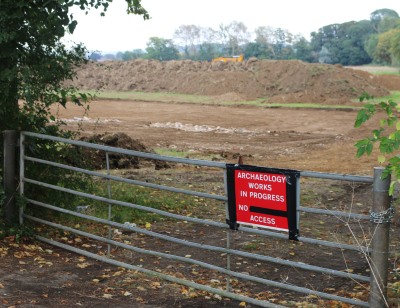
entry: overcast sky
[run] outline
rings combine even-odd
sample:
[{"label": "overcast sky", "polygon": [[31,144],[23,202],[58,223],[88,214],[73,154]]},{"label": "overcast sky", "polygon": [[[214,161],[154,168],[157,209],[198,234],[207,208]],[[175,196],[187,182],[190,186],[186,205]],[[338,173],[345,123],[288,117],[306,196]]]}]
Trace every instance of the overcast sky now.
[{"label": "overcast sky", "polygon": [[105,17],[100,17],[99,11],[93,10],[86,16],[78,11],[73,14],[78,21],[78,25],[71,39],[75,42],[83,42],[90,51],[99,51],[103,53],[139,49],[145,49],[150,37],[160,37],[166,39],[172,39],[175,31],[182,25],[195,25],[203,27],[210,27],[216,30],[220,24],[226,25],[233,21],[243,22],[252,33],[256,27],[265,26],[278,27],[289,30],[293,34],[301,34],[308,39],[311,32],[330,24],[369,19],[370,13],[378,9],[387,8],[392,9],[400,14],[400,0],[279,0],[275,1],[261,0],[142,0],[142,4],[149,12],[151,19],[146,21],[140,16],[126,15],[126,5],[124,0],[114,0],[107,12]]}]

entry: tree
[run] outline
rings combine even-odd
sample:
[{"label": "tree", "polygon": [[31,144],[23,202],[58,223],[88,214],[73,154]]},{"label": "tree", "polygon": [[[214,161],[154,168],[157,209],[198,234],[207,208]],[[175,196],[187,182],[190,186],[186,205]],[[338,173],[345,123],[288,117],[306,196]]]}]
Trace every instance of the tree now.
[{"label": "tree", "polygon": [[199,49],[197,60],[204,61],[210,61],[214,58],[218,56],[221,45],[215,43],[211,43],[203,42],[204,43],[200,44]]},{"label": "tree", "polygon": [[95,61],[95,62],[100,60],[102,57],[100,53],[96,52],[92,52],[88,57],[89,60]]},{"label": "tree", "polygon": [[127,61],[144,57],[145,56],[145,52],[143,50],[139,49],[136,49],[132,51],[118,52],[116,55],[116,59],[119,60],[123,61]]},{"label": "tree", "polygon": [[116,55],[112,54],[106,54],[101,58],[104,60],[116,60]]},{"label": "tree", "polygon": [[384,8],[386,9],[382,9],[376,10],[370,14],[370,19],[376,31],[379,32],[379,30],[378,28],[380,23],[386,18],[399,18],[399,16],[397,12],[393,10]]},{"label": "tree", "polygon": [[276,28],[273,34],[273,44],[275,52],[275,55],[277,59],[290,59],[291,57],[292,51],[291,46],[293,38],[293,35],[287,30],[280,28]]},{"label": "tree", "polygon": [[391,35],[390,31],[386,32],[379,35],[378,38],[377,44],[374,53],[374,57],[373,57],[375,62],[381,64],[392,64],[391,44]]},{"label": "tree", "polygon": [[213,29],[209,27],[205,28],[201,28],[200,34],[201,38],[201,40],[200,38],[201,43],[210,43],[208,44],[220,43],[219,39],[219,35],[218,31]]},{"label": "tree", "polygon": [[375,31],[370,21],[366,20],[357,22],[353,21],[340,24],[334,24],[325,26],[321,28],[316,32],[311,33],[311,44],[315,52],[324,53],[323,57],[327,60],[326,53],[329,53],[330,62],[324,62],[327,63],[339,63],[343,65],[359,65],[369,63],[371,62],[371,58],[364,48],[368,40],[369,36],[375,33]]},{"label": "tree", "polygon": [[234,21],[227,25],[219,24],[219,29],[216,34],[217,34],[217,39],[219,43],[223,45],[223,50],[221,50],[221,54],[226,55],[236,55],[241,52],[241,46],[245,45],[249,40],[250,35],[248,31],[246,26],[241,22]]},{"label": "tree", "polygon": [[293,45],[292,47],[294,51],[295,55],[295,58],[303,61],[312,63],[313,62],[317,62],[316,56],[312,49],[311,44],[303,37],[301,37],[297,39],[297,40]]},{"label": "tree", "polygon": [[294,38],[293,34],[287,30],[280,28],[266,27],[262,26],[255,29],[256,38],[255,42],[264,46],[265,50],[264,54],[266,58],[275,59],[289,59],[294,57],[294,51],[292,47]]},{"label": "tree", "polygon": [[[58,103],[65,107],[68,99],[77,104],[81,104],[88,99],[87,95],[77,93],[76,89],[63,85],[65,80],[74,78],[74,69],[87,61],[87,52],[83,45],[78,44],[68,49],[61,40],[67,32],[73,33],[77,23],[70,11],[72,7],[76,6],[87,12],[91,9],[100,9],[103,16],[112,0],[37,0],[33,1],[13,0],[0,0],[0,130],[26,130],[54,135],[60,135],[59,121],[54,125],[49,125],[50,121],[55,119],[50,112],[50,107],[54,104]],[[126,0],[128,13],[143,15],[145,19],[150,18],[147,12],[141,5],[141,0]],[[43,153],[57,154],[57,148],[37,143],[30,150]],[[0,137],[1,143],[0,157],[3,162],[2,133]],[[57,174],[52,176],[62,176]]]},{"label": "tree", "polygon": [[378,34],[371,34],[366,41],[364,47],[365,50],[371,59],[375,62],[376,62],[375,57],[375,53],[378,42]]},{"label": "tree", "polygon": [[[257,49],[260,56],[260,59],[271,59],[275,58],[275,51],[273,47],[274,41],[273,36],[274,38],[274,29],[275,28],[262,26],[255,29],[255,36],[256,34],[255,43],[258,45],[250,46],[253,50]],[[264,49],[263,51],[261,50]]]},{"label": "tree", "polygon": [[392,30],[391,37],[391,45],[390,49],[392,56],[392,64],[400,64],[400,28],[398,29]]},{"label": "tree", "polygon": [[[110,0],[66,0],[62,1],[48,0],[27,1],[11,0],[0,0],[0,129],[25,129],[37,131],[48,131],[55,128],[46,125],[49,121],[49,107],[56,102],[65,106],[69,96],[76,103],[81,103],[74,88],[63,87],[62,81],[73,78],[75,66],[85,63],[87,51],[81,44],[68,48],[60,41],[67,32],[73,33],[77,23],[70,11],[74,5],[87,12],[91,9],[100,8],[102,16],[106,13]],[[128,13],[143,15],[145,19],[150,18],[147,12],[141,5],[141,0],[126,0]],[[80,98],[85,100],[85,95]]]},{"label": "tree", "polygon": [[376,36],[376,45],[373,51],[373,58],[375,63],[394,65],[400,62],[400,28],[396,28],[380,34]]},{"label": "tree", "polygon": [[147,45],[146,51],[147,53],[146,58],[151,59],[155,59],[161,61],[175,60],[179,59],[179,52],[172,42],[172,40],[160,38],[158,37],[151,37],[148,42]]},{"label": "tree", "polygon": [[175,31],[174,35],[174,39],[178,41],[178,44],[180,44],[184,46],[185,53],[185,57],[189,59],[190,58],[194,59],[196,57],[197,51],[196,46],[194,46],[200,42],[201,29],[199,26],[191,25],[182,25]]},{"label": "tree", "polygon": [[383,33],[389,31],[393,29],[400,28],[400,18],[398,17],[386,17],[382,19],[378,25],[378,33]]},{"label": "tree", "polygon": [[251,57],[255,57],[259,59],[273,59],[274,55],[274,51],[272,47],[270,46],[266,46],[258,42],[251,42],[247,44],[246,45],[244,51],[244,55],[246,59],[247,59]]},{"label": "tree", "polygon": [[235,55],[241,52],[241,46],[245,45],[249,40],[250,35],[247,28],[243,22],[234,21],[227,25],[225,29],[227,33],[228,37],[229,47],[230,50],[232,55]]}]

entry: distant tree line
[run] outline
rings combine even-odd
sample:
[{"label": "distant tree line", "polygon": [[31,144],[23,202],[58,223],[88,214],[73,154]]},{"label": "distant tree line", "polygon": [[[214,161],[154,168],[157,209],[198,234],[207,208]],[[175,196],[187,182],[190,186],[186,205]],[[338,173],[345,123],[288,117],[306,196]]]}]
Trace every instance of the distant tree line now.
[{"label": "distant tree line", "polygon": [[174,32],[173,39],[167,39],[156,37],[150,37],[145,50],[136,49],[136,50],[103,55],[96,53],[90,55],[91,60],[118,60],[125,61],[135,59],[156,59],[161,61],[190,59],[188,60],[209,61],[214,57],[244,54],[245,58],[255,57],[259,59],[271,59],[282,60],[297,59],[307,62],[313,62],[348,65],[359,65],[373,63],[385,65],[400,65],[400,17],[396,11],[389,9],[380,9],[370,13],[370,20],[354,21],[328,25],[321,28],[316,32],[312,32],[310,41],[299,35],[295,35],[284,29],[267,26],[260,26],[251,33],[243,22],[234,21],[227,25],[221,24],[218,29],[206,28],[194,25],[182,25]]}]

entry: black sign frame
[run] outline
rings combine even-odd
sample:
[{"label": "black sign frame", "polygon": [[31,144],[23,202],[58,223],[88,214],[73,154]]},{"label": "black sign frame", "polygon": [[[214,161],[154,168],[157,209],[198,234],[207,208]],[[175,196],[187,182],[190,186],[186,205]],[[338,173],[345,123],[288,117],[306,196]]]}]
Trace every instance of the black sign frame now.
[{"label": "black sign frame", "polygon": [[296,170],[285,169],[264,167],[248,165],[230,164],[226,164],[227,176],[228,211],[229,219],[225,219],[231,230],[238,230],[240,225],[237,221],[237,215],[236,211],[237,207],[236,202],[235,179],[235,171],[237,170],[264,173],[282,174],[282,175],[286,176],[286,188],[287,208],[287,212],[250,206],[250,210],[255,213],[271,214],[271,215],[287,217],[288,221],[289,236],[289,240],[293,240],[298,241],[299,232],[297,216],[297,182],[300,177],[300,172]]}]

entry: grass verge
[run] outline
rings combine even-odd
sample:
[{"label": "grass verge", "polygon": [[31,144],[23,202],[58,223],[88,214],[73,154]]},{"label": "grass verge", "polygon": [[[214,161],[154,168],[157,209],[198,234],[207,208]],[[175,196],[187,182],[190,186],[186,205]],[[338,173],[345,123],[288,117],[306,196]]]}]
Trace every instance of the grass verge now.
[{"label": "grass verge", "polygon": [[86,91],[100,99],[121,100],[142,101],[156,102],[175,103],[187,103],[198,104],[213,105],[236,106],[244,105],[251,106],[269,108],[301,108],[324,109],[353,109],[361,107],[357,105],[351,106],[318,104],[314,103],[287,103],[283,104],[275,103],[268,103],[268,98],[260,98],[255,100],[245,101],[239,101],[219,100],[214,97],[210,96],[192,95],[186,94],[168,93],[164,92],[160,93],[132,92],[126,92],[106,91],[102,92]]}]

